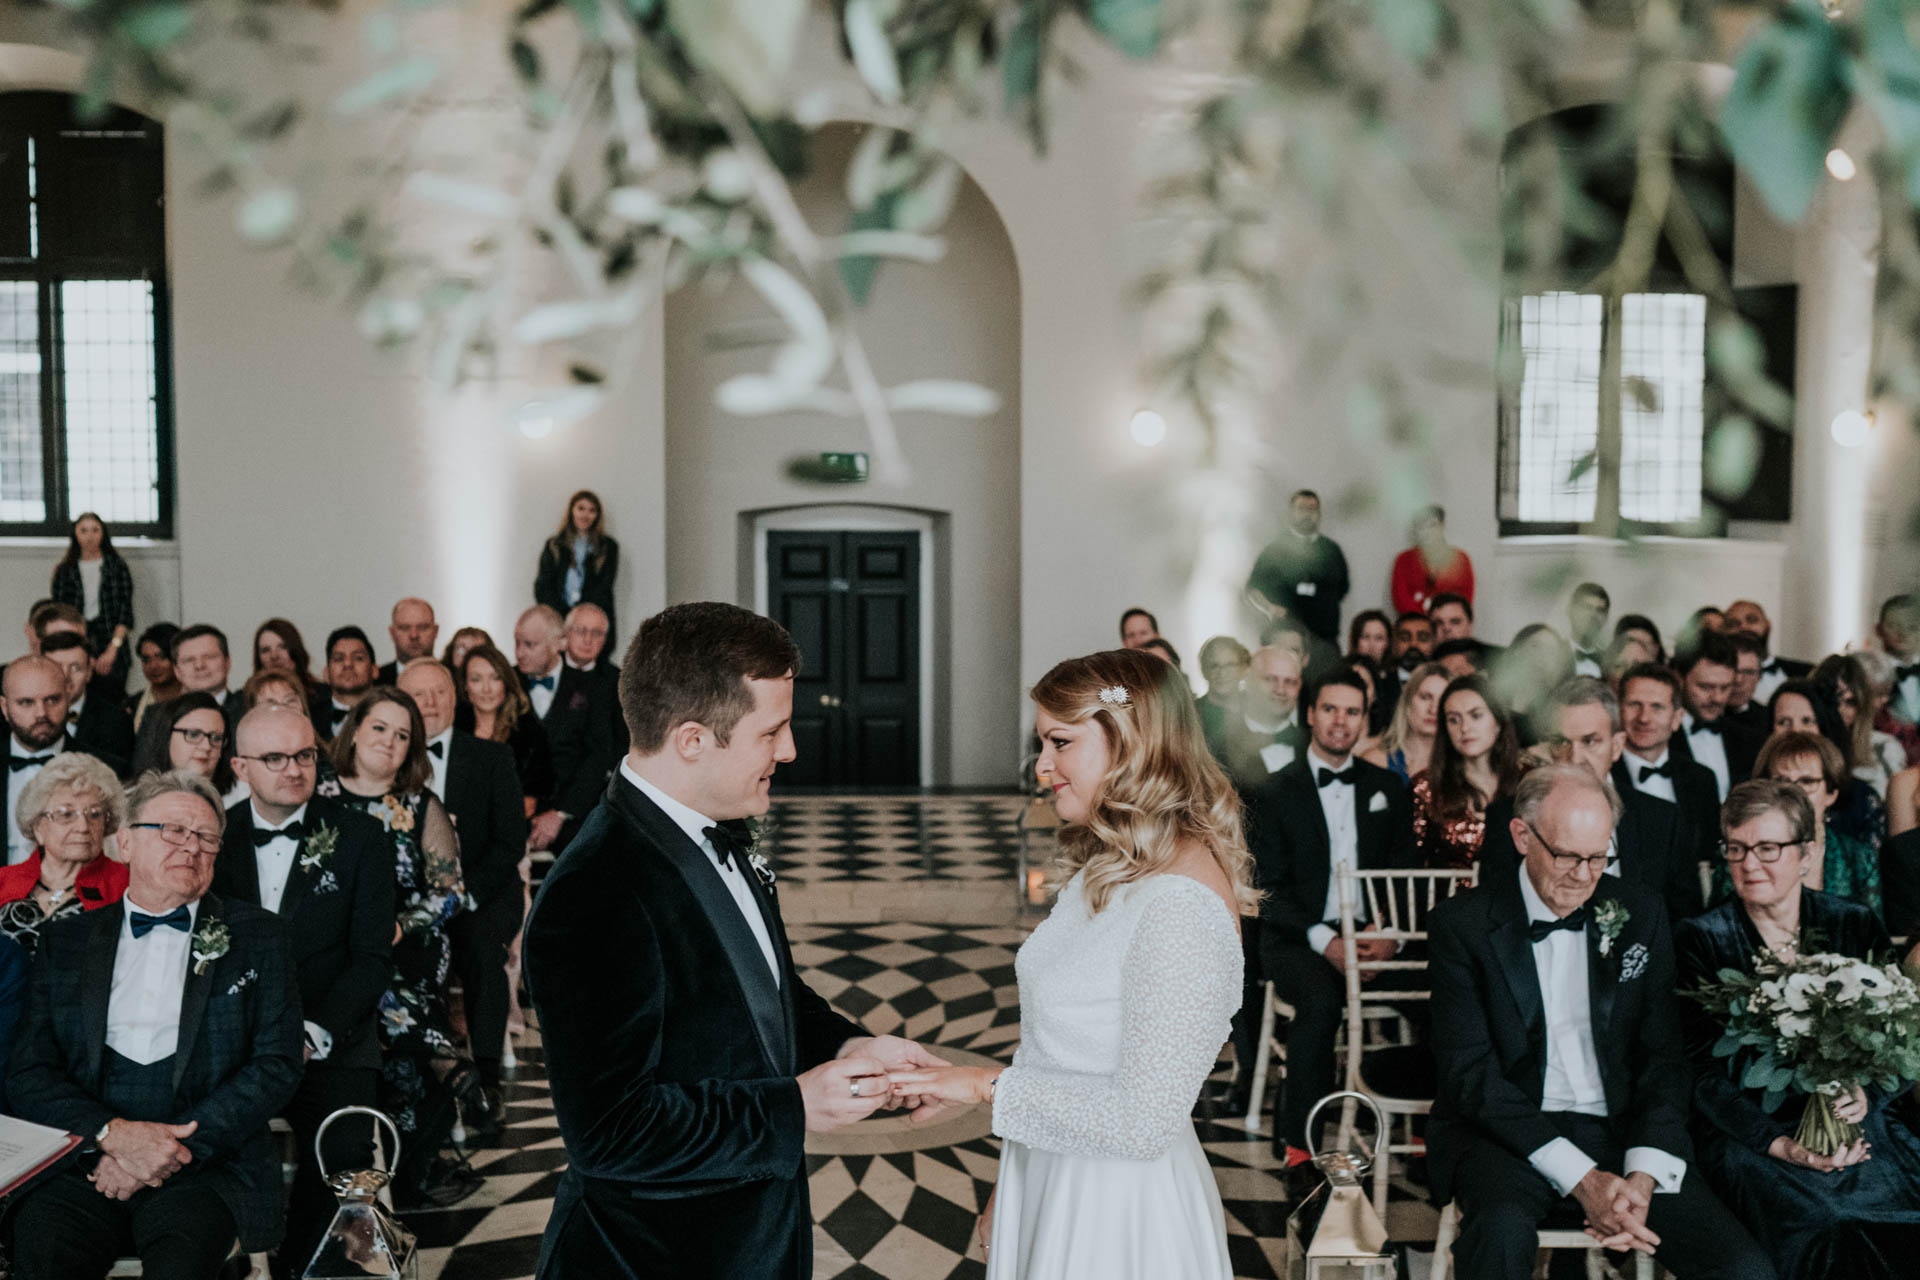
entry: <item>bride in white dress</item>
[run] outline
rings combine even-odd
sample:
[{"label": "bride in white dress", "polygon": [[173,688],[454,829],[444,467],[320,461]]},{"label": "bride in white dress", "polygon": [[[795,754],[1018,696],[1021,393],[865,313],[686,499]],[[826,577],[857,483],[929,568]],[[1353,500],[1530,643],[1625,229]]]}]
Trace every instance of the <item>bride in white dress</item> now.
[{"label": "bride in white dress", "polygon": [[1061,818],[1064,884],[1050,914],[1018,952],[1022,1041],[1009,1068],[950,1067],[893,1073],[894,1088],[929,1110],[940,1102],[989,1104],[1003,1148],[997,1187],[983,1219],[989,1280],[1231,1280],[1220,1195],[1189,1116],[1240,1002],[1242,958],[1237,916],[1255,905],[1237,795],[1206,749],[1193,702],[1161,658],[1122,649],[1060,663],[1033,689],[1043,772],[1051,777]]}]

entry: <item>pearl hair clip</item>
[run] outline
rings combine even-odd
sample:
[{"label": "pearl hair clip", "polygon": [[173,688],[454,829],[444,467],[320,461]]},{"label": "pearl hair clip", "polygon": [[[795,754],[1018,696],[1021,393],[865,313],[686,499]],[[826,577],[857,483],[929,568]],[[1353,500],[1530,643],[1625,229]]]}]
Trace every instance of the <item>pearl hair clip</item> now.
[{"label": "pearl hair clip", "polygon": [[1111,706],[1129,706],[1130,698],[1126,687],[1116,685],[1102,688],[1098,695],[1100,703]]}]

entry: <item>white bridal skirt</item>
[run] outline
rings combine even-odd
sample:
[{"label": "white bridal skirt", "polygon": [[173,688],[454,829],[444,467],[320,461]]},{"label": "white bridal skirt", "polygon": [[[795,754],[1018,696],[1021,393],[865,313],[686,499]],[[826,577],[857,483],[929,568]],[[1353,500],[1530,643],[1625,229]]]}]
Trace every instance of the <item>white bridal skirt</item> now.
[{"label": "white bridal skirt", "polygon": [[1223,1209],[1214,1177],[1194,1130],[1188,1125],[1166,1154],[1149,1161],[1055,1153],[1006,1140],[1001,1156],[987,1269],[990,1280],[1232,1280]]}]

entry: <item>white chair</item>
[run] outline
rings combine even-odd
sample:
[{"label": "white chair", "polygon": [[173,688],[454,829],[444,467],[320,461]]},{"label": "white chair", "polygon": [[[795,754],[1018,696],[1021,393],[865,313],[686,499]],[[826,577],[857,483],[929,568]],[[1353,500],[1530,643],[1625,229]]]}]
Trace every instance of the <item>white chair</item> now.
[{"label": "white chair", "polygon": [[[1578,1249],[1587,1252],[1586,1269],[1588,1280],[1603,1280],[1609,1273],[1605,1250],[1583,1231],[1575,1229],[1553,1229],[1538,1231],[1538,1247],[1542,1250]],[[1459,1233],[1460,1214],[1457,1204],[1450,1202],[1442,1212],[1436,1237],[1430,1280],[1452,1280],[1451,1249]],[[1654,1259],[1648,1254],[1636,1252],[1631,1255],[1635,1280],[1654,1280],[1656,1272]]]},{"label": "white chair", "polygon": [[[1372,922],[1376,931],[1366,936],[1390,939],[1399,944],[1392,959],[1373,961],[1352,960],[1345,966],[1346,996],[1345,1089],[1371,1097],[1386,1115],[1386,1125],[1372,1154],[1372,1193],[1376,1212],[1385,1217],[1391,1157],[1424,1153],[1424,1146],[1414,1139],[1412,1117],[1430,1113],[1433,1099],[1394,1096],[1369,1085],[1365,1072],[1366,1058],[1377,1046],[1368,1044],[1362,1031],[1370,1013],[1391,1014],[1390,1005],[1430,998],[1424,982],[1413,989],[1386,989],[1366,983],[1365,978],[1385,973],[1426,973],[1426,958],[1404,959],[1408,944],[1426,941],[1426,919],[1433,908],[1460,890],[1477,884],[1478,866],[1466,869],[1362,870],[1342,866],[1338,875],[1342,941],[1348,958],[1354,957],[1362,920]],[[1342,1113],[1342,1146],[1353,1121],[1351,1103]],[[1406,1118],[1406,1140],[1394,1142],[1395,1117]]]},{"label": "white chair", "polygon": [[1285,1045],[1276,1038],[1276,1015],[1290,1019],[1294,1016],[1293,1008],[1277,996],[1274,983],[1269,980],[1263,985],[1263,1007],[1252,1070],[1249,1108],[1242,1123],[1248,1132],[1257,1133],[1261,1131],[1260,1118],[1263,1106],[1270,1066],[1276,1055],[1280,1061],[1283,1080],[1285,1073]]}]

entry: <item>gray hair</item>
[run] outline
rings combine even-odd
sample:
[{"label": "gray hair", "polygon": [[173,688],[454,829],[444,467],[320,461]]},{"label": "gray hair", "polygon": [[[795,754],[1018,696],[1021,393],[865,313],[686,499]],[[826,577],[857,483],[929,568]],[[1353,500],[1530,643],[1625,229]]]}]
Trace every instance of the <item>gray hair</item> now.
[{"label": "gray hair", "polygon": [[173,794],[187,794],[205,801],[215,813],[218,826],[224,832],[226,814],[220,795],[208,779],[196,772],[184,770],[152,770],[145,773],[136,781],[127,794],[125,803],[130,817],[136,820],[150,803],[163,796]]},{"label": "gray hair", "polygon": [[1755,779],[1736,784],[1721,808],[1721,830],[1724,834],[1770,813],[1777,813],[1786,818],[1791,829],[1793,843],[1807,843],[1815,838],[1817,825],[1810,802],[1797,785],[1771,779]]},{"label": "gray hair", "polygon": [[125,801],[121,786],[110,768],[92,755],[74,751],[62,751],[41,768],[23,789],[15,819],[17,827],[28,840],[34,840],[34,827],[46,814],[56,793],[68,788],[96,793],[107,816],[106,832],[110,834],[118,829],[125,817]]},{"label": "gray hair", "polygon": [[1593,676],[1575,675],[1561,681],[1549,693],[1546,704],[1547,709],[1555,719],[1562,710],[1591,705],[1600,705],[1608,714],[1611,731],[1616,734],[1622,731],[1623,725],[1618,697],[1604,681]]},{"label": "gray hair", "polygon": [[1884,693],[1890,688],[1898,664],[1891,656],[1879,650],[1861,649],[1847,654],[1859,664],[1872,688],[1878,693]]},{"label": "gray hair", "polygon": [[1515,792],[1514,803],[1515,815],[1530,825],[1537,824],[1549,798],[1564,786],[1570,786],[1604,798],[1609,806],[1613,825],[1617,827],[1623,815],[1624,807],[1622,799],[1608,782],[1597,777],[1584,766],[1569,763],[1539,765],[1523,775]]}]

